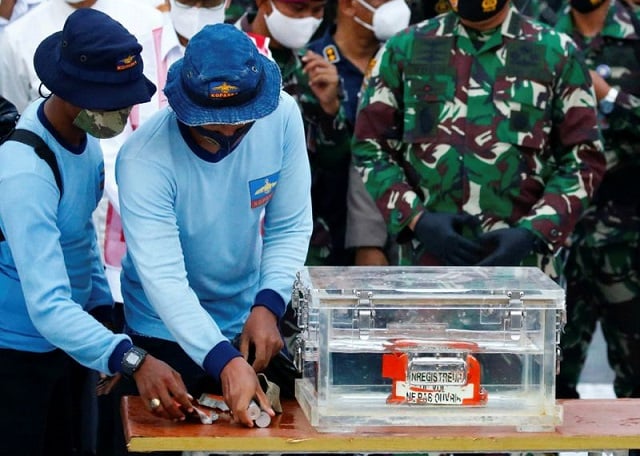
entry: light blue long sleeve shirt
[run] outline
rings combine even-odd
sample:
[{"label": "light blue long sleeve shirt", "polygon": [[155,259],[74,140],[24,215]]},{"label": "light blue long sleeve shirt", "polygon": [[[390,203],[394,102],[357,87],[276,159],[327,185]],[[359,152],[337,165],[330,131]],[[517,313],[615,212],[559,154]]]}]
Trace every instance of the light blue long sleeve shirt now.
[{"label": "light blue long sleeve shirt", "polygon": [[116,164],[116,173],[124,231],[128,251],[123,263],[122,286],[127,324],[136,333],[178,342],[188,355],[216,378],[227,361],[238,354],[227,341],[240,333],[252,307],[257,304],[269,308],[278,318],[282,316],[289,301],[296,272],[303,267],[312,228],[310,190],[310,174],[301,115],[295,101],[282,91],[278,108],[271,114],[257,121],[235,150],[222,159],[198,146],[169,107],[141,125],[120,150]]},{"label": "light blue long sleeve shirt", "polygon": [[112,306],[112,298],[104,275],[91,216],[101,196],[104,173],[101,149],[97,140],[88,136],[86,142],[77,147],[66,144],[55,132],[43,113],[43,103],[41,99],[30,105],[20,119],[18,126],[39,134],[56,156],[64,187],[62,199],[51,169],[29,145],[7,140],[0,148],[0,227],[6,238],[0,245],[0,347],[30,352],[47,352],[59,347],[85,366],[107,373],[113,373],[108,361],[120,343],[120,359],[111,366],[119,366],[122,349],[132,345],[127,335],[115,335],[88,313],[101,306]]}]

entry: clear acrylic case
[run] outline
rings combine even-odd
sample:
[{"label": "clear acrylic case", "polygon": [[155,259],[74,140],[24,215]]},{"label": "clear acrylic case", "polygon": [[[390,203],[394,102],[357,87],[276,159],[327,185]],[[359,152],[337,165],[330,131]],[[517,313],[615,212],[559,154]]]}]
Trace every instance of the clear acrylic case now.
[{"label": "clear acrylic case", "polygon": [[420,426],[499,425],[514,426],[521,431],[549,431],[562,422],[562,410],[555,400],[555,379],[559,336],[564,320],[564,290],[535,267],[309,267],[299,273],[293,289],[292,301],[301,331],[296,342],[295,358],[304,375],[296,382],[296,398],[313,426],[322,431],[350,431],[369,426]]}]

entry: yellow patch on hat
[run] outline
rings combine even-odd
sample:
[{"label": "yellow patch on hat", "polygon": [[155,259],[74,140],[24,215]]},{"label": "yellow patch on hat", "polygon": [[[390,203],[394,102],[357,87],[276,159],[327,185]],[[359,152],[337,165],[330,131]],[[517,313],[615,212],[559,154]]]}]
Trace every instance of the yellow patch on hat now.
[{"label": "yellow patch on hat", "polygon": [[221,84],[216,86],[211,87],[209,94],[209,98],[227,98],[235,96],[238,94],[238,87],[225,82]]},{"label": "yellow patch on hat", "polygon": [[488,12],[492,12],[496,10],[497,8],[498,1],[496,0],[483,0],[481,5],[482,7],[483,12],[487,13]]},{"label": "yellow patch on hat", "polygon": [[117,63],[116,67],[117,71],[122,71],[133,67],[137,65],[136,55],[131,55],[119,60]]},{"label": "yellow patch on hat", "polygon": [[325,46],[323,50],[323,54],[326,60],[331,63],[336,63],[340,61],[340,57],[338,52],[336,46],[332,44]]}]

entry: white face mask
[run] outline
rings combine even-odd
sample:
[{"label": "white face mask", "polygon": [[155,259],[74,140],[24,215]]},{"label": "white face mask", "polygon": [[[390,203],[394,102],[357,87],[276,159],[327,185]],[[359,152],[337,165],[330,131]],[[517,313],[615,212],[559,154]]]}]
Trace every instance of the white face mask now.
[{"label": "white face mask", "polygon": [[174,28],[178,34],[189,40],[206,25],[220,23],[224,22],[225,16],[225,0],[218,6],[212,8],[208,8],[189,6],[180,3],[175,0],[170,0],[170,15]]},{"label": "white face mask", "polygon": [[265,16],[266,24],[273,39],[289,49],[298,49],[306,45],[320,25],[323,19],[318,19],[312,16],[303,18],[293,18],[285,15],[278,10],[271,1],[272,11],[271,15]]},{"label": "white face mask", "polygon": [[372,31],[379,41],[385,41],[398,32],[406,28],[409,24],[411,12],[405,0],[391,0],[375,8],[370,5],[364,0],[357,0],[361,5],[373,13],[372,25],[368,24],[358,17],[354,17],[355,22]]}]

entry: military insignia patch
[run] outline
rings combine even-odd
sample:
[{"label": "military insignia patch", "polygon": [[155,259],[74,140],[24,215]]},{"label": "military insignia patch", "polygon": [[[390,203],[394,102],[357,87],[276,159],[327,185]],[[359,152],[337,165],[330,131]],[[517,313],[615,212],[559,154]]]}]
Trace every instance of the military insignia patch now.
[{"label": "military insignia patch", "polygon": [[219,99],[222,98],[229,98],[238,95],[238,87],[230,84],[226,82],[221,83],[223,84],[214,83],[210,85],[209,90],[209,98]]},{"label": "military insignia patch", "polygon": [[249,187],[251,204],[251,208],[256,208],[265,204],[273,197],[279,178],[279,172],[256,179],[249,182]]},{"label": "military insignia patch", "polygon": [[324,47],[323,52],[325,59],[331,63],[336,63],[340,61],[340,56],[339,54],[336,46],[331,44]]},{"label": "military insignia patch", "polygon": [[118,61],[116,65],[116,70],[118,71],[122,71],[133,67],[137,65],[136,55],[130,55],[126,57],[119,60]]},{"label": "military insignia patch", "polygon": [[497,4],[498,4],[497,0],[483,0],[482,3],[482,8],[483,12],[487,13],[488,12],[492,12],[496,10],[497,8]]}]

